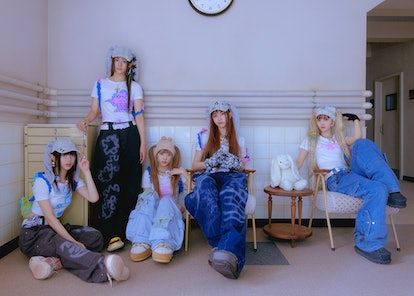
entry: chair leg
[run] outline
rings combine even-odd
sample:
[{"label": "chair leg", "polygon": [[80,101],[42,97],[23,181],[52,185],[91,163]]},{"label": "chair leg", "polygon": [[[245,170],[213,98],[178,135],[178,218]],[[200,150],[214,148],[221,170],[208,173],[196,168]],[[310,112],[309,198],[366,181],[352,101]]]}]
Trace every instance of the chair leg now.
[{"label": "chair leg", "polygon": [[253,239],[254,246],[254,250],[256,253],[257,249],[257,244],[256,227],[255,219],[255,215],[254,212],[251,216],[252,222]]},{"label": "chair leg", "polygon": [[314,196],[312,198],[311,213],[309,222],[308,227],[309,229],[310,227],[311,229],[312,225],[316,203],[317,194],[319,189],[319,175],[316,180],[316,185],[314,191]]},{"label": "chair leg", "polygon": [[185,220],[186,218],[185,225],[186,223],[185,228],[185,251],[188,251],[189,239],[190,223],[190,216],[188,212],[189,211],[186,211]]},{"label": "chair leg", "polygon": [[[332,232],[330,220],[328,210],[327,194],[326,187],[324,180],[321,180],[323,192],[324,197],[325,209],[326,218],[328,229],[330,239],[331,249],[333,251],[335,251],[335,247],[334,245]],[[321,175],[317,177],[324,178]]]},{"label": "chair leg", "polygon": [[393,216],[391,213],[389,216],[391,223],[392,227],[395,240],[397,248],[397,251],[401,251],[397,233],[396,230],[394,221]]}]

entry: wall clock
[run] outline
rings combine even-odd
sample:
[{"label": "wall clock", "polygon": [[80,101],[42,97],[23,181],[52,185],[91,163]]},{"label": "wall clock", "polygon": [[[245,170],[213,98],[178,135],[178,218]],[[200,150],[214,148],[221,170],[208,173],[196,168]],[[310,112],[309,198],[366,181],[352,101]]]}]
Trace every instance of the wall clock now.
[{"label": "wall clock", "polygon": [[229,8],[233,1],[234,0],[189,0],[189,1],[191,5],[197,12],[201,14],[210,16],[217,15],[222,13]]}]

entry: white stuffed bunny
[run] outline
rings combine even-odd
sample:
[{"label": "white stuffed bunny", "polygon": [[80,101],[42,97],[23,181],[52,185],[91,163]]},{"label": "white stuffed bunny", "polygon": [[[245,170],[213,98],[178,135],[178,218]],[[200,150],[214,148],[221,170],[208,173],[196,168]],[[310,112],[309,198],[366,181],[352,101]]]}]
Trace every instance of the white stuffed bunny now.
[{"label": "white stuffed bunny", "polygon": [[303,190],[307,186],[308,182],[300,176],[297,168],[295,164],[290,155],[286,154],[282,154],[272,159],[271,174],[271,186],[276,187],[278,186],[283,189],[287,191],[296,190]]}]

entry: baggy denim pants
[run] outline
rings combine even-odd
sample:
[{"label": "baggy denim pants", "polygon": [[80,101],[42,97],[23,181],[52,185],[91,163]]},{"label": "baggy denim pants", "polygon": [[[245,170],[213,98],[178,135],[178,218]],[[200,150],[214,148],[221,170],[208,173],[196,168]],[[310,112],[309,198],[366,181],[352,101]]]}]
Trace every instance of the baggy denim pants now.
[{"label": "baggy denim pants", "polygon": [[383,155],[377,146],[372,141],[365,139],[361,139],[356,141],[352,148],[351,167],[350,171],[342,171],[328,178],[327,183],[328,190],[342,193],[363,199],[363,204],[357,215],[354,237],[356,246],[365,251],[370,252],[377,250],[385,245],[387,236],[386,215],[385,210],[389,193],[400,191],[398,180],[394,173],[388,165]]},{"label": "baggy denim pants", "polygon": [[205,173],[196,177],[196,182],[194,190],[186,196],[185,201],[186,208],[197,221],[210,246],[219,250],[225,250],[234,254],[238,259],[238,272],[242,271],[245,261],[245,244],[246,236],[245,207],[248,195],[246,174],[237,172],[217,172],[215,173]]},{"label": "baggy denim pants", "polygon": [[101,233],[92,227],[65,224],[64,227],[71,235],[74,238],[85,245],[86,249],[82,248],[74,242],[66,240],[56,233],[50,226],[46,225],[34,226],[30,228],[21,228],[19,240],[19,247],[24,254],[29,257],[35,256],[58,257],[61,261],[63,267],[83,280],[87,282],[104,282],[108,281],[107,272],[104,262],[104,256],[100,252],[103,247],[103,238]]},{"label": "baggy denim pants", "polygon": [[152,190],[147,190],[138,196],[136,207],[130,214],[128,223],[126,229],[126,237],[133,243],[137,243],[141,242],[149,245],[153,248],[160,243],[165,243],[171,246],[174,251],[181,249],[184,235],[184,224],[182,215],[172,197],[166,196],[159,198],[157,193]]}]

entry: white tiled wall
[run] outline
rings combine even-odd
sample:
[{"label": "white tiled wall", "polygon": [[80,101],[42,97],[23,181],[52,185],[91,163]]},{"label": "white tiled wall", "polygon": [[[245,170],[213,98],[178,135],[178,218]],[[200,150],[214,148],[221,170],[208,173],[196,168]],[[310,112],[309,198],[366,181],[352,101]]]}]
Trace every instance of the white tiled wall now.
[{"label": "white tiled wall", "polygon": [[[257,169],[254,178],[254,183],[255,195],[257,199],[256,217],[264,219],[267,218],[267,196],[264,192],[263,189],[270,184],[270,169],[271,159],[279,154],[289,153],[294,158],[297,156],[300,143],[306,134],[307,126],[278,127],[266,126],[242,126],[239,134],[245,138],[247,148],[252,160],[247,167]],[[147,129],[147,137],[149,141],[149,146],[155,144],[161,136],[168,136],[173,138],[176,144],[180,149],[182,157],[182,166],[189,169],[191,165],[194,143],[196,135],[200,130],[202,126],[149,126]],[[290,218],[290,204],[291,202],[289,197],[277,197],[273,196],[273,218]],[[310,202],[309,198],[304,198],[303,203],[303,217],[308,217],[310,212],[309,210]],[[304,177],[307,173],[307,168],[303,168],[301,172]],[[322,213],[317,211],[315,217],[324,217]]]},{"label": "white tiled wall", "polygon": [[0,246],[10,241],[19,235],[19,231],[21,220],[19,210],[18,198],[23,194],[24,188],[24,159],[23,152],[24,148],[23,141],[23,125],[19,124],[12,124],[0,123],[0,210]]},{"label": "white tiled wall", "polygon": [[[0,123],[0,242],[0,246],[8,242],[18,236],[21,220],[19,210],[18,198],[24,194],[24,163],[23,124]],[[267,196],[262,189],[270,184],[270,167],[271,159],[279,154],[288,153],[294,158],[297,156],[299,144],[306,135],[307,126],[290,126],[284,127],[262,126],[241,126],[240,135],[244,137],[251,160],[247,167],[257,169],[254,178],[254,189],[257,200],[256,217],[263,219],[267,218]],[[194,143],[196,135],[203,126],[147,126],[146,130],[148,142],[148,146],[155,144],[161,136],[169,136],[173,138],[176,144],[180,149],[182,157],[182,166],[187,168],[191,167]],[[273,218],[290,218],[290,197],[273,197]],[[310,200],[306,197],[303,203],[303,217],[309,217]],[[320,218],[325,217],[322,212],[316,210],[315,217]],[[303,176],[307,176],[307,167],[300,170]],[[353,217],[348,215],[339,217]]]}]

